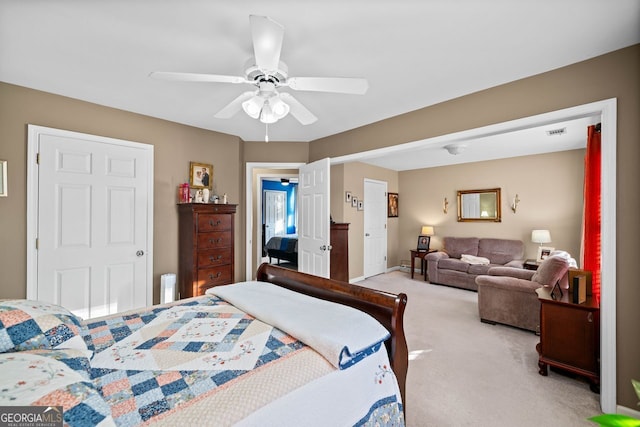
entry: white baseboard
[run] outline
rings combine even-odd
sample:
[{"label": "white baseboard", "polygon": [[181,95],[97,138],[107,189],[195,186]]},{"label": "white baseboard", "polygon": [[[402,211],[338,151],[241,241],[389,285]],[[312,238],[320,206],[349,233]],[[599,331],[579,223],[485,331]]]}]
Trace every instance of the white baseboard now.
[{"label": "white baseboard", "polygon": [[360,276],[358,277],[349,279],[349,283],[352,284],[365,280],[365,278],[364,276]]},{"label": "white baseboard", "polygon": [[625,415],[636,418],[636,419],[640,419],[640,411],[629,408],[619,405],[616,408],[617,413],[620,414]]}]

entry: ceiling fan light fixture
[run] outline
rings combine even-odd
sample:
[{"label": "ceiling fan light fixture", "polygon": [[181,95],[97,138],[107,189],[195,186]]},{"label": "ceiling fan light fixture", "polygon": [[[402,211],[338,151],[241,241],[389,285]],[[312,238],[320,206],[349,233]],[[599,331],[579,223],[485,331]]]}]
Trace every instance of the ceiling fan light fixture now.
[{"label": "ceiling fan light fixture", "polygon": [[447,150],[449,154],[453,155],[457,155],[465,151],[465,150],[467,146],[466,144],[450,144],[443,147]]},{"label": "ceiling fan light fixture", "polygon": [[287,115],[289,113],[290,107],[286,103],[281,100],[276,98],[265,100],[260,113],[260,121],[267,124],[271,124],[276,122]]},{"label": "ceiling fan light fixture", "polygon": [[265,99],[257,95],[242,103],[242,107],[246,114],[255,119],[257,119],[260,117],[263,106],[265,103]]}]

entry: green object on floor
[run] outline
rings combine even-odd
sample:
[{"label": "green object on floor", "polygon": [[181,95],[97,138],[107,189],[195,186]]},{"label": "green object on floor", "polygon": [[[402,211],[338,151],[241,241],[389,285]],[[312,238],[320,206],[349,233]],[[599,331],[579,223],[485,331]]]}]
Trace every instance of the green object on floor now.
[{"label": "green object on floor", "polygon": [[[640,427],[640,420],[629,416],[618,414],[604,414],[588,418],[588,420],[595,422],[601,426],[608,427]],[[635,380],[631,380],[635,392],[640,400],[640,382]]]}]

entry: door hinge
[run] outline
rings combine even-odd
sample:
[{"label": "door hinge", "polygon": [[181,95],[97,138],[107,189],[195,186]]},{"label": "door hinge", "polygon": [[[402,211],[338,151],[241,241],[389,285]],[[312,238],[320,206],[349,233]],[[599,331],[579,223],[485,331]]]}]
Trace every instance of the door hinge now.
[{"label": "door hinge", "polygon": [[39,240],[40,239],[36,238],[35,243],[36,250],[40,249],[39,248]]},{"label": "door hinge", "polygon": [[39,166],[40,157],[40,153],[36,153],[36,162]]}]

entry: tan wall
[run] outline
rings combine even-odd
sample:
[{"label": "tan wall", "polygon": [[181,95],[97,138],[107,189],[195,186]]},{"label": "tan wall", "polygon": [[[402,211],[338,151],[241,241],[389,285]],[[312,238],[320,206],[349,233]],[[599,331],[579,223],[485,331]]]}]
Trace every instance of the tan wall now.
[{"label": "tan wall", "polygon": [[[363,257],[364,239],[364,211],[359,211],[345,202],[345,192],[350,191],[354,197],[363,198],[364,192],[364,178],[372,179],[387,182],[387,192],[397,192],[398,186],[398,172],[358,162],[354,162],[345,164],[332,166],[331,173],[331,210],[333,218],[336,222],[344,222],[349,223],[349,275],[350,279],[363,277],[363,269],[364,261]],[[398,218],[388,218],[387,246],[387,266],[392,267],[398,265]],[[341,182],[342,188],[338,188]]]},{"label": "tan wall", "polygon": [[640,192],[638,188],[640,169],[637,165],[640,159],[640,87],[640,44],[562,68],[472,94],[330,137],[311,142],[309,156],[310,161],[326,157],[333,157],[403,143],[526,117],[617,97],[617,173],[616,177],[617,199],[616,263],[617,315],[617,403],[630,408],[635,407],[637,399],[630,384],[632,378],[640,378],[640,342],[637,338],[637,328],[640,323],[640,288],[637,284],[635,263],[639,256],[640,223],[637,219],[637,213],[640,209]]},{"label": "tan wall", "polygon": [[[218,194],[228,193],[229,203],[241,202],[241,141],[236,137],[182,125],[3,83],[0,83],[0,158],[8,160],[8,198],[0,198],[0,235],[3,243],[0,247],[0,270],[2,274],[0,298],[26,298],[26,177],[27,123],[150,144],[154,146],[154,301],[159,302],[159,275],[169,272],[177,272],[178,254],[178,234],[176,201],[178,184],[188,179],[190,160],[213,164],[213,189]],[[244,227],[236,227],[235,268],[237,278],[244,278]],[[243,218],[242,202],[240,203],[237,216]]]},{"label": "tan wall", "polygon": [[244,153],[243,162],[272,162],[276,163],[307,162],[309,155],[309,143],[305,142],[271,142],[267,143],[263,141],[243,141]]},{"label": "tan wall", "polygon": [[[584,150],[570,151],[409,171],[400,173],[400,198],[402,205],[399,246],[404,251],[403,258],[409,258],[408,250],[414,248],[422,225],[434,225],[435,236],[431,239],[431,248],[438,249],[442,247],[442,237],[448,236],[465,237],[490,237],[522,240],[525,244],[525,258],[535,258],[538,246],[530,241],[532,229],[549,229],[553,240],[548,246],[567,251],[575,258],[579,259],[582,204]],[[498,223],[470,222],[457,222],[457,190],[501,188],[502,199],[501,203],[502,221]],[[509,207],[517,193],[520,200],[515,214]],[[444,197],[448,199],[448,214],[443,212]],[[549,179],[541,179],[541,171],[545,171]],[[424,183],[437,183],[428,186]]]}]

